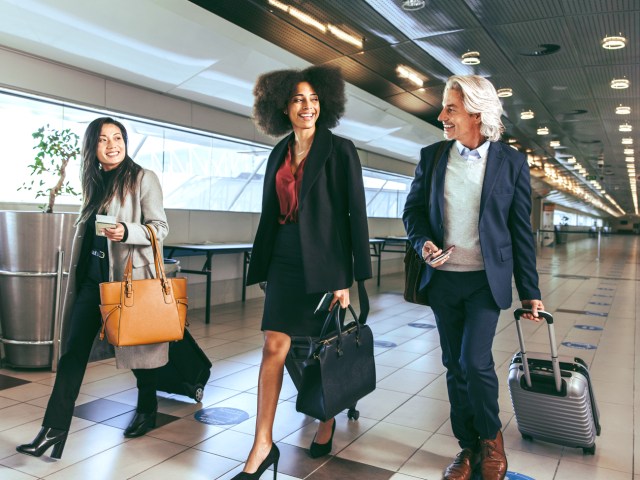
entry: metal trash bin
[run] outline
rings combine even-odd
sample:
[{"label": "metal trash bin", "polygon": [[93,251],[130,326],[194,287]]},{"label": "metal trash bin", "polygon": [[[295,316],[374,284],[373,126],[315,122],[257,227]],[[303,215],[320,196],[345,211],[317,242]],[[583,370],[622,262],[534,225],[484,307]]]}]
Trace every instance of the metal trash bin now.
[{"label": "metal trash bin", "polygon": [[164,267],[166,276],[172,278],[176,277],[180,270],[180,261],[174,259],[170,259],[164,258]]}]

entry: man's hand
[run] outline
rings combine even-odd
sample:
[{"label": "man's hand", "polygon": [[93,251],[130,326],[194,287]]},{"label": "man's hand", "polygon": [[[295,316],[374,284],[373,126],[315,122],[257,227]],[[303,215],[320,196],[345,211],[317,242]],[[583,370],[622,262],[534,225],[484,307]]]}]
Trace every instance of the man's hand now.
[{"label": "man's hand", "polygon": [[532,313],[524,313],[521,317],[538,322],[542,319],[538,315],[538,311],[540,310],[544,311],[544,306],[541,300],[522,300],[522,308],[530,309]]}]

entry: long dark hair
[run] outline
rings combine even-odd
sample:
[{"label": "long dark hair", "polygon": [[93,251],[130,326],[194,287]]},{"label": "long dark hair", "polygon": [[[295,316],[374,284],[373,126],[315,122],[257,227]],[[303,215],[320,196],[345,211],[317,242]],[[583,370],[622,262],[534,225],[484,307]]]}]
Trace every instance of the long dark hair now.
[{"label": "long dark hair", "polygon": [[253,117],[256,124],[261,131],[271,136],[280,136],[292,131],[291,122],[287,114],[283,113],[295,87],[301,82],[308,82],[315,90],[320,102],[321,110],[316,123],[318,127],[332,128],[338,125],[340,119],[344,113],[346,100],[345,93],[345,85],[340,68],[327,65],[310,66],[303,70],[288,69],[269,72],[262,75],[258,78],[253,92],[254,96]]},{"label": "long dark hair", "polygon": [[[110,117],[101,117],[94,120],[88,125],[83,138],[81,173],[81,179],[83,195],[83,202],[78,222],[84,222],[97,213],[104,213],[112,201],[116,197],[123,203],[128,193],[133,192],[136,187],[137,178],[142,168],[131,159],[128,154],[128,134],[123,124]],[[109,123],[120,129],[125,145],[125,159],[106,180],[102,172],[96,153],[102,126]]]}]

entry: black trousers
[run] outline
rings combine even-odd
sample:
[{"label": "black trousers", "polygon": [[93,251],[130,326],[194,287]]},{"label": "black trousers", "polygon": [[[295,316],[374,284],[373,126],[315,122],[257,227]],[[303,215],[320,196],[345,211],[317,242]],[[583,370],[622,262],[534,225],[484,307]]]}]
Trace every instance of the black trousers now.
[{"label": "black trousers", "polygon": [[[48,403],[42,425],[46,427],[69,431],[75,405],[86,369],[94,339],[101,326],[101,317],[99,309],[100,299],[98,284],[86,282],[80,288],[70,317],[69,338],[66,344],[66,348],[59,361],[54,387]],[[131,371],[136,375],[138,391],[138,400],[137,411],[141,413],[150,413],[156,410],[157,406],[156,390],[157,380],[157,369],[135,369]]]}]

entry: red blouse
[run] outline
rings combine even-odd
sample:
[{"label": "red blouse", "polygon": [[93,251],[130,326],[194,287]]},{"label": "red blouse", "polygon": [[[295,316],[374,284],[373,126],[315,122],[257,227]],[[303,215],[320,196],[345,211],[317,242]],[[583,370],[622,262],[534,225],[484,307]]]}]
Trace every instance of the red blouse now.
[{"label": "red blouse", "polygon": [[291,147],[289,147],[285,158],[281,166],[276,173],[276,192],[279,200],[280,208],[280,214],[278,220],[280,224],[294,223],[298,223],[298,200],[300,189],[302,183],[303,173],[306,157],[302,160],[294,174],[291,169],[292,164],[291,155]]}]

